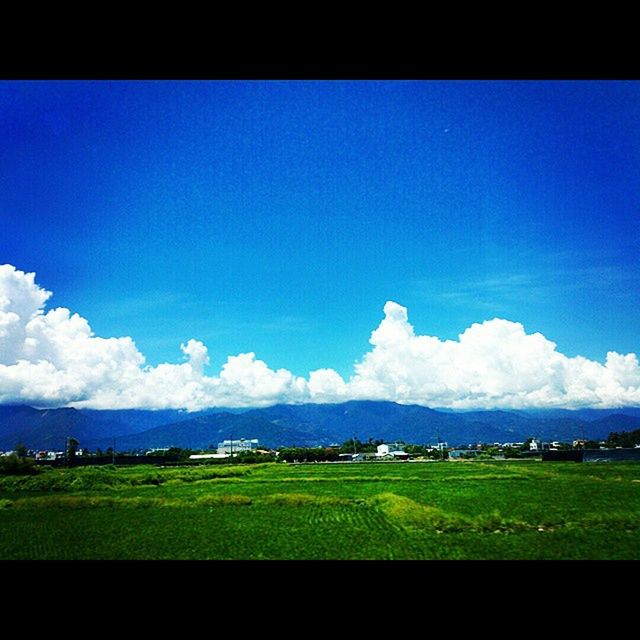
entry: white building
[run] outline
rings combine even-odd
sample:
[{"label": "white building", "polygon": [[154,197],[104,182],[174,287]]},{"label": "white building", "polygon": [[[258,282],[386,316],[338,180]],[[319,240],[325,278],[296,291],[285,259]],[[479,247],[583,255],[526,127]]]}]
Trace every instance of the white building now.
[{"label": "white building", "polygon": [[195,460],[210,459],[223,459],[231,456],[228,454],[224,454],[217,453],[213,454],[193,454],[189,456],[189,459]]},{"label": "white building", "polygon": [[396,443],[392,444],[382,444],[377,446],[377,450],[376,454],[375,454],[377,458],[394,457],[406,457],[409,455],[400,448],[400,446]]},{"label": "white building", "polygon": [[243,438],[238,440],[225,440],[218,444],[217,451],[218,454],[228,454],[230,455],[239,453],[243,451],[250,451],[258,449],[258,439],[245,439]]},{"label": "white building", "polygon": [[387,444],[382,444],[377,446],[377,450],[376,455],[378,457],[382,457],[390,454],[390,446]]},{"label": "white building", "polygon": [[338,456],[339,461],[344,462],[360,462],[365,460],[365,455],[362,453],[343,453]]},{"label": "white building", "polygon": [[50,461],[56,459],[56,452],[52,451],[38,451],[35,456],[36,461],[37,460],[46,460]]}]

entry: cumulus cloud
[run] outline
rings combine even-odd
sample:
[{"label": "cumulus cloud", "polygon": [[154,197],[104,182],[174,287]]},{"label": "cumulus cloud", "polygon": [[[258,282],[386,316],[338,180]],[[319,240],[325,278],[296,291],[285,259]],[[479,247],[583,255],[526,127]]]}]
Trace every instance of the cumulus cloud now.
[{"label": "cumulus cloud", "polygon": [[145,359],[130,337],[106,338],[95,336],[87,320],[65,308],[60,307],[45,312],[44,307],[51,294],[36,284],[34,274],[21,272],[11,265],[1,265],[0,270],[0,403],[25,402],[40,406],[58,406],[68,404],[80,407],[109,408],[185,408],[192,410],[213,406],[237,407],[270,405],[280,402],[299,402],[309,400],[306,380],[283,369],[274,371],[252,353],[229,356],[218,376],[206,376],[204,371],[209,362],[208,348],[200,341],[191,339],[179,346],[186,361],[180,364],[163,363],[155,367],[145,366]]},{"label": "cumulus cloud", "polygon": [[457,341],[443,340],[429,336],[416,336],[408,321],[406,308],[389,301],[385,306],[385,318],[371,336],[372,349],[355,367],[355,374],[349,382],[352,396],[382,398],[400,402],[461,409],[485,408],[570,407],[606,407],[638,404],[640,400],[640,368],[635,354],[623,355],[609,351],[604,365],[579,356],[570,358],[557,351],[556,344],[539,333],[527,334],[522,324],[498,318],[474,324],[462,333]]},{"label": "cumulus cloud", "polygon": [[131,337],[105,338],[95,336],[87,320],[63,307],[44,310],[52,293],[37,285],[34,273],[25,273],[10,265],[0,265],[0,403],[28,403],[38,406],[70,406],[102,408],[154,408],[259,407],[279,403],[340,402],[352,399],[378,399],[448,408],[609,407],[640,404],[640,368],[636,354],[608,353],[604,364],[578,356],[571,359],[557,350],[556,344],[539,333],[527,334],[522,324],[498,318],[471,325],[455,340],[441,340],[435,336],[416,335],[405,307],[389,300],[384,306],[384,317],[369,339],[372,347],[354,367],[354,373],[347,381],[331,368],[318,369],[301,378],[284,369],[273,370],[253,353],[230,354],[217,376],[204,373],[210,359],[206,345],[194,338],[180,345],[184,362],[148,366]]}]

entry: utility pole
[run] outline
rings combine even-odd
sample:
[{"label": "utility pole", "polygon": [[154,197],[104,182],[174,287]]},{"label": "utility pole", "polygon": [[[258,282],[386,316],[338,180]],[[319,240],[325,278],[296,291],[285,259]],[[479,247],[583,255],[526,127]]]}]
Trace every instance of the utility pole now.
[{"label": "utility pole", "polygon": [[352,439],[353,441],[353,445],[354,455],[358,454],[357,453],[356,448],[356,437],[354,432]]},{"label": "utility pole", "polygon": [[231,432],[230,441],[230,447],[231,463],[233,463],[233,435]]},{"label": "utility pole", "polygon": [[113,437],[112,450],[112,464],[115,465],[115,453],[116,441],[115,437]]}]

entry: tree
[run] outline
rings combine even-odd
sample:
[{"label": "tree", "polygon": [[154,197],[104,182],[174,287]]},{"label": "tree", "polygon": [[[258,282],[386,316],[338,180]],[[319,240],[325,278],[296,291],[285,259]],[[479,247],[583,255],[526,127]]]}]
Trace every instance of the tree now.
[{"label": "tree", "polygon": [[67,464],[71,465],[75,457],[79,443],[79,441],[73,437],[67,437],[67,446],[66,450],[67,456]]},{"label": "tree", "polygon": [[425,446],[417,444],[408,444],[403,447],[403,450],[407,453],[416,456],[424,456],[428,454],[428,450]]},{"label": "tree", "polygon": [[21,443],[20,443],[15,446],[15,450],[16,454],[19,458],[26,458],[28,454],[28,450],[27,446]]},{"label": "tree", "polygon": [[310,448],[312,447],[287,447],[279,449],[278,460],[285,462],[316,462],[338,460],[339,456],[338,451],[331,449],[327,449],[320,447]]},{"label": "tree", "polygon": [[520,446],[520,451],[529,451],[530,449],[530,445],[533,441],[534,439],[530,437]]},{"label": "tree", "polygon": [[523,457],[522,454],[521,450],[519,448],[509,447],[505,447],[504,446],[503,451],[505,458],[519,458]]},{"label": "tree", "polygon": [[166,457],[174,457],[180,461],[188,460],[190,455],[193,453],[193,449],[185,449],[177,447],[171,447],[161,454]]},{"label": "tree", "polygon": [[640,429],[629,432],[611,432],[607,440],[607,446],[615,448],[618,447],[628,448],[633,447],[637,444],[640,444]]},{"label": "tree", "polygon": [[240,451],[236,456],[237,462],[251,464],[267,462],[271,462],[275,461],[275,456],[272,454],[263,454],[256,451]]},{"label": "tree", "polygon": [[40,471],[35,464],[34,460],[29,458],[21,458],[14,454],[10,454],[12,455],[0,457],[0,475],[32,475],[36,474]]},{"label": "tree", "polygon": [[339,453],[355,453],[363,451],[363,443],[357,438],[352,438],[342,443],[339,449]]}]

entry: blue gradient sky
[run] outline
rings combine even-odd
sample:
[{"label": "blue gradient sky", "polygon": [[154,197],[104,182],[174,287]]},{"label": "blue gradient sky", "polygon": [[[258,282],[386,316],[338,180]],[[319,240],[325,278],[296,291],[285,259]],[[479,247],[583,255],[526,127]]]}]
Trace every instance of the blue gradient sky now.
[{"label": "blue gradient sky", "polygon": [[208,345],[213,371],[231,354],[253,351],[273,368],[284,367],[301,376],[318,367],[333,367],[345,377],[365,351],[388,299],[406,306],[417,333],[452,339],[472,323],[496,317],[522,322],[529,333],[538,331],[557,343],[559,351],[603,361],[608,350],[640,351],[640,82],[439,82],[0,82],[0,261],[37,274],[36,281],[55,293],[48,306],[65,306],[87,318],[97,336],[132,336],[150,364],[181,360],[180,343],[194,337]]}]

